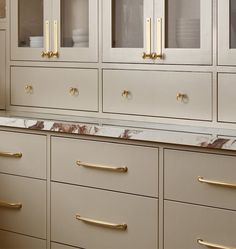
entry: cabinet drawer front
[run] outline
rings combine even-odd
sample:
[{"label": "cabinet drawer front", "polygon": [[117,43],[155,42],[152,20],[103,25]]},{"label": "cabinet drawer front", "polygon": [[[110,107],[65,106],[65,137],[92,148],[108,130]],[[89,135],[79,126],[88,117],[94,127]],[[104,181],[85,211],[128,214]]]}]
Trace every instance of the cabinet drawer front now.
[{"label": "cabinet drawer front", "polygon": [[235,86],[236,78],[236,74],[228,74],[220,73],[218,76],[218,121],[231,122],[236,122],[236,115],[235,111],[236,105],[236,84]]},{"label": "cabinet drawer front", "polygon": [[78,249],[78,247],[73,247],[60,244],[56,243],[51,243],[51,249]]},{"label": "cabinet drawer front", "polygon": [[[66,182],[70,183],[114,190],[150,196],[157,197],[158,195],[158,149],[156,148],[128,145],[102,142],[71,139],[52,137],[52,180]],[[102,166],[109,167],[110,170],[102,170],[98,167],[104,167]],[[119,168],[125,169],[127,166],[127,172],[120,172]],[[79,164],[75,163],[80,160]],[[148,178],[148,182],[144,181]],[[70,148],[67,150],[64,148]]]},{"label": "cabinet drawer front", "polygon": [[11,67],[11,104],[14,105],[40,107],[55,108],[91,111],[98,111],[98,77],[96,69],[80,69],[50,68],[16,67]]},{"label": "cabinet drawer front", "polygon": [[[171,150],[165,150],[165,158],[164,156],[165,164],[165,198],[167,199],[183,201],[200,204],[213,206],[232,209],[236,209],[236,201],[235,196],[236,192],[236,188],[232,188],[225,186],[227,183],[236,184],[236,157],[212,154]],[[214,181],[212,183],[199,181],[199,176],[205,181]],[[219,183],[217,182],[223,183],[223,185],[213,184],[214,182]]]},{"label": "cabinet drawer front", "polygon": [[[0,229],[11,231],[28,235],[44,239],[46,238],[46,182],[42,180],[38,180],[26,178],[15,176],[3,175],[3,173],[0,177]],[[11,203],[11,206],[4,207],[4,203]]]},{"label": "cabinet drawer front", "polygon": [[[52,183],[52,204],[51,208],[52,236],[52,241],[85,248],[121,249],[128,249],[132,248],[141,249],[152,249],[157,248],[158,226],[158,200],[156,199],[125,194],[76,186],[72,186],[59,183]],[[127,230],[119,230],[112,228],[103,227],[86,223],[75,218],[79,214],[81,218],[85,217],[99,221],[108,222],[116,224],[127,224]]]},{"label": "cabinet drawer front", "polygon": [[236,216],[235,211],[221,210],[213,208],[205,207],[173,202],[165,201],[164,206],[164,249],[185,249],[189,248],[194,249],[205,249],[209,247],[201,245],[197,242],[199,238],[200,239],[208,243],[218,244],[224,246],[236,248],[236,238],[235,234],[236,226]]},{"label": "cabinet drawer front", "polygon": [[132,114],[179,118],[206,120],[212,120],[212,78],[210,73],[175,72],[147,71],[110,70],[103,70],[103,112],[113,113]]},{"label": "cabinet drawer front", "polygon": [[46,249],[46,241],[44,240],[34,238],[26,236],[0,230],[0,249]]},{"label": "cabinet drawer front", "polygon": [[[32,177],[46,179],[46,137],[44,136],[27,134],[11,132],[0,131],[0,172],[19,175]],[[6,153],[10,153],[10,157],[6,157]],[[16,154],[21,152],[22,156]]]}]

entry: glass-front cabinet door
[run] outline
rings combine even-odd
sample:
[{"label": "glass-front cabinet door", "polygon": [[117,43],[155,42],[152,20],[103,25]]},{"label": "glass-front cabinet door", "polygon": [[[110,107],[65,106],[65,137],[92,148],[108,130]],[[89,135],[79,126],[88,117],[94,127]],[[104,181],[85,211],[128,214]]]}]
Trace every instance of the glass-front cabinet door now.
[{"label": "glass-front cabinet door", "polygon": [[0,22],[6,18],[6,0],[0,0]]}]

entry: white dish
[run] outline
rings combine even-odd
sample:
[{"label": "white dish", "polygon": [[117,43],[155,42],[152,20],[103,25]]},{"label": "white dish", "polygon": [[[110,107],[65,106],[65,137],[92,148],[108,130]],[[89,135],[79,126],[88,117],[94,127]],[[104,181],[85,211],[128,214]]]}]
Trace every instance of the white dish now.
[{"label": "white dish", "polygon": [[76,29],[72,31],[72,35],[74,36],[83,35],[88,35],[88,30],[86,29]]},{"label": "white dish", "polygon": [[88,36],[84,36],[80,35],[82,36],[73,36],[72,39],[74,43],[81,42],[88,42],[89,38]]}]

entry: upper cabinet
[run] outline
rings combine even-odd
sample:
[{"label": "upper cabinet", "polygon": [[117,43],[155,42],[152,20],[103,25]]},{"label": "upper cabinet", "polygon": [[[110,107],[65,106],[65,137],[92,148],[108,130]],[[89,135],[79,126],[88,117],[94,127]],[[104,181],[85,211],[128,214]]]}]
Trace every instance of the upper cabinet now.
[{"label": "upper cabinet", "polygon": [[98,0],[15,0],[11,2],[11,60],[26,60],[61,61],[95,62],[98,60]]},{"label": "upper cabinet", "polygon": [[0,22],[6,18],[6,0],[0,0]]},{"label": "upper cabinet", "polygon": [[103,62],[110,62],[147,63],[172,64],[203,64],[208,65],[212,63],[212,0],[117,0],[103,0]]}]

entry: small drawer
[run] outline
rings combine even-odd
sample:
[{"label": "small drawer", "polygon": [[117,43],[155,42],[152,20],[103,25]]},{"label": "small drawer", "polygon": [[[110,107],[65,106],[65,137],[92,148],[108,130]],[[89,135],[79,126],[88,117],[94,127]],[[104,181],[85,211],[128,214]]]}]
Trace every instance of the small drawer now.
[{"label": "small drawer", "polygon": [[16,67],[11,67],[11,103],[12,105],[37,107],[67,109],[89,111],[98,111],[98,73],[96,69],[85,69],[53,68]]},{"label": "small drawer", "polygon": [[6,173],[37,178],[46,179],[46,136],[10,132],[0,131],[0,173]]},{"label": "small drawer", "polygon": [[211,73],[174,72],[150,71],[106,70],[105,70],[103,72],[103,111],[109,113],[133,114],[140,115],[156,116],[165,117],[190,119],[207,120],[212,120],[212,78]]},{"label": "small drawer", "polygon": [[[107,189],[156,197],[158,196],[158,149],[156,148],[121,144],[102,142],[91,141],[52,137],[52,180],[70,183]],[[69,150],[65,150],[65,148],[70,148]]]},{"label": "small drawer", "polygon": [[18,234],[0,230],[0,248],[3,249],[46,249],[46,241],[44,240],[34,238]]},{"label": "small drawer", "polygon": [[235,86],[236,78],[236,74],[219,73],[218,76],[218,121],[227,122],[236,122],[236,111],[235,113],[236,105],[236,84]]},{"label": "small drawer", "polygon": [[[235,211],[223,210],[212,208],[192,205],[167,201],[164,201],[164,249],[185,249],[189,248],[194,249],[219,248],[236,248],[236,238],[235,234],[236,228],[236,215]],[[204,245],[202,244],[210,244],[209,243],[214,245],[210,246]]]},{"label": "small drawer", "polygon": [[[212,206],[215,207],[227,208],[236,210],[236,200],[235,196],[236,192],[236,157],[230,156],[193,152],[173,150],[165,150],[164,156],[165,190],[165,199],[182,201],[187,202]],[[234,184],[235,188],[230,188],[227,184]]]},{"label": "small drawer", "polygon": [[46,239],[46,181],[40,180],[0,174],[0,229],[10,231],[27,235],[43,239]]},{"label": "small drawer", "polygon": [[[51,230],[52,241],[84,248],[123,249],[154,249],[158,248],[158,200],[153,198],[143,197],[89,188],[69,185],[58,183],[52,183]],[[109,225],[102,224],[100,223],[109,223]]]}]

